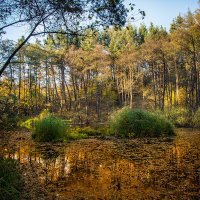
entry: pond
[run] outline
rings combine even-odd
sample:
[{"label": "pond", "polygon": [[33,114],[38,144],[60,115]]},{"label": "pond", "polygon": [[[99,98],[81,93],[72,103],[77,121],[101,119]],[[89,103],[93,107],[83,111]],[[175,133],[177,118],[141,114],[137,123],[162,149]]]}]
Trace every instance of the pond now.
[{"label": "pond", "polygon": [[22,170],[24,174],[27,186],[24,189],[31,190],[32,196],[28,193],[24,195],[24,199],[57,199],[61,200],[68,199],[112,199],[110,200],[125,199],[199,199],[200,191],[200,132],[188,129],[178,130],[178,135],[171,138],[150,138],[127,140],[117,139],[103,140],[94,138],[70,142],[65,144],[35,143],[25,141],[19,138],[13,143],[1,141],[0,151],[3,157],[17,159],[21,164]]}]

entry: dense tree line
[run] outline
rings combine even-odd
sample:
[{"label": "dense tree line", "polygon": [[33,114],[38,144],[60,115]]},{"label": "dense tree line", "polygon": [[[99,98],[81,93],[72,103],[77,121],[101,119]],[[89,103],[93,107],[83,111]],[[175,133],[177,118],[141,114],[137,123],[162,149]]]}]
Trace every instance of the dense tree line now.
[{"label": "dense tree line", "polygon": [[[134,108],[156,109],[164,111],[176,107],[186,107],[192,112],[197,111],[200,105],[200,73],[199,69],[200,47],[200,10],[193,13],[189,12],[184,16],[179,16],[173,21],[169,33],[162,27],[155,26],[152,22],[148,29],[143,23],[139,28],[135,27],[130,24],[123,28],[108,28],[98,32],[94,30],[89,30],[83,31],[81,35],[48,34],[44,41],[36,40],[36,43],[27,43],[18,51],[1,77],[0,96],[0,113],[16,113],[20,116],[37,114],[46,107],[52,111],[62,113],[80,120],[104,120],[110,111],[118,107],[127,106]],[[19,44],[15,44],[11,41],[6,40],[1,42],[1,61]],[[19,42],[24,41],[24,37]]]},{"label": "dense tree line", "polygon": [[[59,33],[69,35],[80,35],[84,30],[104,27],[112,25],[116,27],[120,27],[126,23],[127,16],[129,12],[134,10],[134,4],[130,3],[130,9],[126,8],[125,7],[123,0],[69,0],[23,0],[0,0],[0,36],[6,32],[6,28],[13,26],[22,26],[28,28],[26,37],[15,47],[2,65],[0,69],[0,77],[8,66],[13,58],[24,45],[32,38],[38,35],[45,35],[49,33]],[[139,10],[137,13],[143,16],[145,15],[144,11]]]}]

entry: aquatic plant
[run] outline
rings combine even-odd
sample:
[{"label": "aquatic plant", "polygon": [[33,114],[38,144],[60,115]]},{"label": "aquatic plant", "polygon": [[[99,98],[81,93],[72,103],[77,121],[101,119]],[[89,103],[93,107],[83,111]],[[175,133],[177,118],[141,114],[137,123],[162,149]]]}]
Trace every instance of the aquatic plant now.
[{"label": "aquatic plant", "polygon": [[18,169],[16,161],[12,159],[4,159],[0,157],[0,199],[5,200],[16,200],[20,199],[20,193],[22,188],[23,182],[22,176],[21,175]]},{"label": "aquatic plant", "polygon": [[161,115],[156,113],[151,113],[146,111],[140,110],[135,110],[127,108],[122,109],[115,112],[111,115],[109,124],[110,124],[111,133],[115,134],[116,136],[125,137],[155,137],[169,135],[174,135],[174,129],[172,124],[166,119]]},{"label": "aquatic plant", "polygon": [[62,120],[52,115],[49,115],[41,119],[36,120],[34,130],[32,136],[36,141],[46,142],[59,141],[63,141],[65,138],[65,134],[67,127],[66,123]]}]

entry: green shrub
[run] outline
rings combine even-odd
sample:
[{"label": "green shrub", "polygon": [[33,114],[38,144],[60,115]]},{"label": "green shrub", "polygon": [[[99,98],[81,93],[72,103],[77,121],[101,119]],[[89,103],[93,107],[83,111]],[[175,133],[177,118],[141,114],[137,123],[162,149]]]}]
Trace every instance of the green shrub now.
[{"label": "green shrub", "polygon": [[37,141],[45,142],[58,141],[63,141],[65,138],[65,134],[67,126],[66,125],[64,121],[51,115],[48,115],[48,116],[41,119],[35,121],[35,125],[33,134],[32,135],[33,139],[34,139]]},{"label": "green shrub", "polygon": [[16,129],[20,120],[20,118],[14,113],[8,113],[10,114],[5,113],[1,114],[0,112],[0,130],[13,130],[15,127]]},{"label": "green shrub", "polygon": [[109,124],[102,124],[104,125],[100,125],[97,127],[97,131],[100,133],[99,136],[106,137],[107,136],[111,136],[112,135]]},{"label": "green shrub", "polygon": [[174,108],[165,112],[165,114],[169,120],[173,122],[176,126],[181,127],[185,127],[190,125],[190,117],[189,112],[186,108],[182,107],[178,107]]},{"label": "green shrub", "polygon": [[22,177],[18,170],[16,161],[11,159],[4,159],[0,157],[0,199],[5,200],[15,200],[20,199],[20,191],[22,190],[23,182]]},{"label": "green shrub", "polygon": [[160,114],[152,113],[140,110],[133,110],[128,108],[124,108],[122,109],[117,111],[112,114],[110,120],[110,128],[112,133],[118,136],[123,137],[155,137],[167,135],[174,135],[174,130],[172,124],[168,121],[161,115]]},{"label": "green shrub", "polygon": [[198,127],[199,129],[200,125],[200,107],[194,114],[192,120],[192,126],[194,127]]}]

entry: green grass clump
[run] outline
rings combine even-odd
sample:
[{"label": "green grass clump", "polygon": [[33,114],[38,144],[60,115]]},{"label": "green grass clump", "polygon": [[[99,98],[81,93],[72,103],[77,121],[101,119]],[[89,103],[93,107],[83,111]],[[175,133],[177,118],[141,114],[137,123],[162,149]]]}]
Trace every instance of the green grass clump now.
[{"label": "green grass clump", "polygon": [[36,121],[35,122],[34,133],[33,131],[32,137],[37,141],[43,142],[62,141],[65,139],[65,135],[66,129],[67,128],[66,123],[62,120],[51,115],[49,115]]},{"label": "green grass clump", "polygon": [[115,112],[111,115],[110,124],[111,133],[115,134],[116,136],[123,137],[151,137],[168,136],[176,134],[174,132],[173,125],[161,115],[156,113],[152,113],[140,110],[135,110],[127,108],[122,109]]},{"label": "green grass clump", "polygon": [[22,177],[18,170],[16,161],[11,159],[4,159],[0,157],[0,199],[5,200],[16,200],[20,199],[20,193],[22,189],[23,183]]}]

